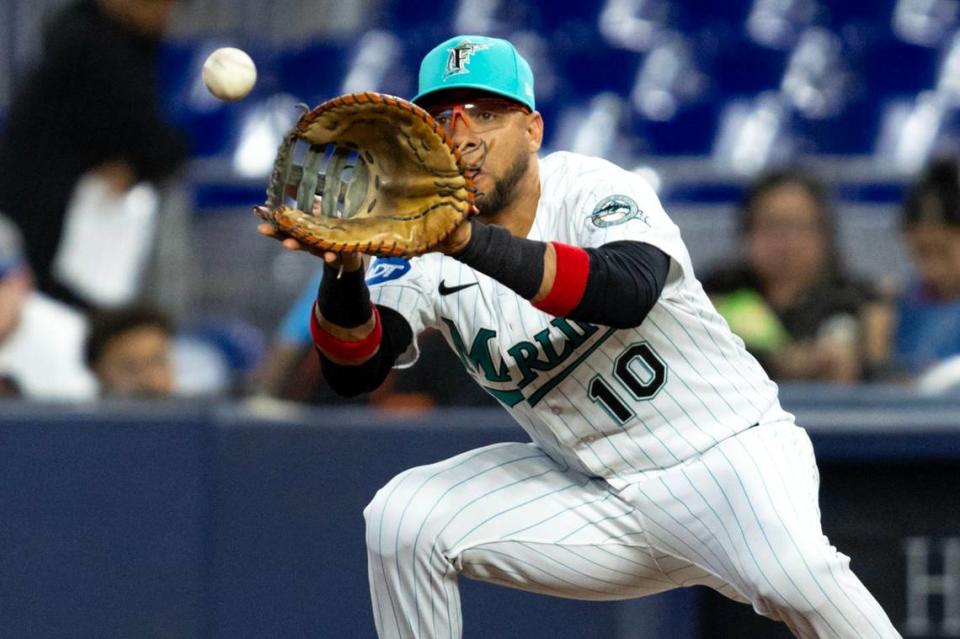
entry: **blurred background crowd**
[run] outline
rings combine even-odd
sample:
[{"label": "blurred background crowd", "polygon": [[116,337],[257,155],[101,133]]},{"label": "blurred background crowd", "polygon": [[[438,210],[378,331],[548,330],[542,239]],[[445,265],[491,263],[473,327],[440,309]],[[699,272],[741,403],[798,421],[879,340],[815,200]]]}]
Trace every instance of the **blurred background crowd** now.
[{"label": "blurred background crowd", "polygon": [[[420,57],[452,32],[494,35],[513,41],[534,68],[538,106],[546,120],[546,148],[603,156],[648,178],[683,233],[701,281],[727,321],[776,381],[827,384],[899,384],[932,394],[960,388],[960,5],[957,0],[601,0],[577,3],[487,0],[414,3],[401,0],[274,0],[17,0],[0,4],[0,395],[47,401],[90,401],[107,396],[210,398],[263,396],[314,404],[340,401],[325,388],[310,341],[307,321],[321,271],[315,257],[284,252],[256,233],[252,206],[261,203],[277,145],[300,111],[295,108],[359,89],[413,96]],[[473,385],[437,333],[423,337],[421,359],[414,368],[395,372],[374,395],[353,400],[394,410],[496,403]],[[245,48],[258,65],[258,87],[241,103],[222,103],[209,96],[199,78],[207,54],[221,45]]]}]

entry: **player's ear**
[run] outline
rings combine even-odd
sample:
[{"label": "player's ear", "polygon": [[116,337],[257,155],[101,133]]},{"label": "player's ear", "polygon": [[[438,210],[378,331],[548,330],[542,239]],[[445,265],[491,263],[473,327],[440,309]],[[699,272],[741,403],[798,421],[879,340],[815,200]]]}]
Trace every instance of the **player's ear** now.
[{"label": "player's ear", "polygon": [[528,148],[530,152],[535,153],[541,149],[543,138],[543,118],[539,112],[535,111],[526,116],[526,132],[528,143]]}]

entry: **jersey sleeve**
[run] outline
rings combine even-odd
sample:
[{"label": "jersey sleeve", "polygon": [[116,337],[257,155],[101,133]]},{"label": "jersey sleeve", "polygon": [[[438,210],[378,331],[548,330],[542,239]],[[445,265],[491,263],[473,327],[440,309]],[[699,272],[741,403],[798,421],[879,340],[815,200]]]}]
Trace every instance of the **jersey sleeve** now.
[{"label": "jersey sleeve", "polygon": [[577,205],[573,211],[576,237],[583,248],[595,248],[614,241],[639,241],[655,246],[672,258],[668,286],[684,278],[694,278],[692,263],[677,226],[665,212],[655,192],[640,176],[618,168],[612,177],[597,182],[580,197]]},{"label": "jersey sleeve", "polygon": [[367,272],[366,282],[370,290],[371,301],[378,305],[390,308],[400,314],[410,325],[413,335],[411,343],[405,352],[399,355],[395,364],[395,368],[405,368],[414,364],[419,356],[417,337],[420,332],[436,325],[436,310],[431,293],[435,287],[423,263],[424,258],[416,258],[409,260],[402,258],[376,258],[371,264]]}]

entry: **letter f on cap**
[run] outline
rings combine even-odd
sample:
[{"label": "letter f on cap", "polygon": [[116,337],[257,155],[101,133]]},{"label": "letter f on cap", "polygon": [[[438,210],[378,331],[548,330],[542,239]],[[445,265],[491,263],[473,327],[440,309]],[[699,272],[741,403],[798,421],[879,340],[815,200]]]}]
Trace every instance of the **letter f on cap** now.
[{"label": "letter f on cap", "polygon": [[444,80],[451,76],[460,74],[469,73],[467,65],[474,52],[489,48],[489,44],[481,44],[464,41],[458,45],[448,49],[448,58],[443,78]]}]

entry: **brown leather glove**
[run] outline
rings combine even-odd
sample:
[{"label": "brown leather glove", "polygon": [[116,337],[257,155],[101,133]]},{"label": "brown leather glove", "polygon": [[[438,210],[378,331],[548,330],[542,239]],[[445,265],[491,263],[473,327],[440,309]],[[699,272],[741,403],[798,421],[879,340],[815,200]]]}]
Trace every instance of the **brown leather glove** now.
[{"label": "brown leather glove", "polygon": [[414,256],[433,250],[474,212],[475,190],[470,179],[463,175],[461,158],[432,117],[423,109],[401,98],[366,91],[334,98],[305,113],[285,137],[279,149],[267,193],[267,204],[255,208],[257,214],[275,225],[277,232],[295,238],[311,252],[356,252],[385,256]]}]

